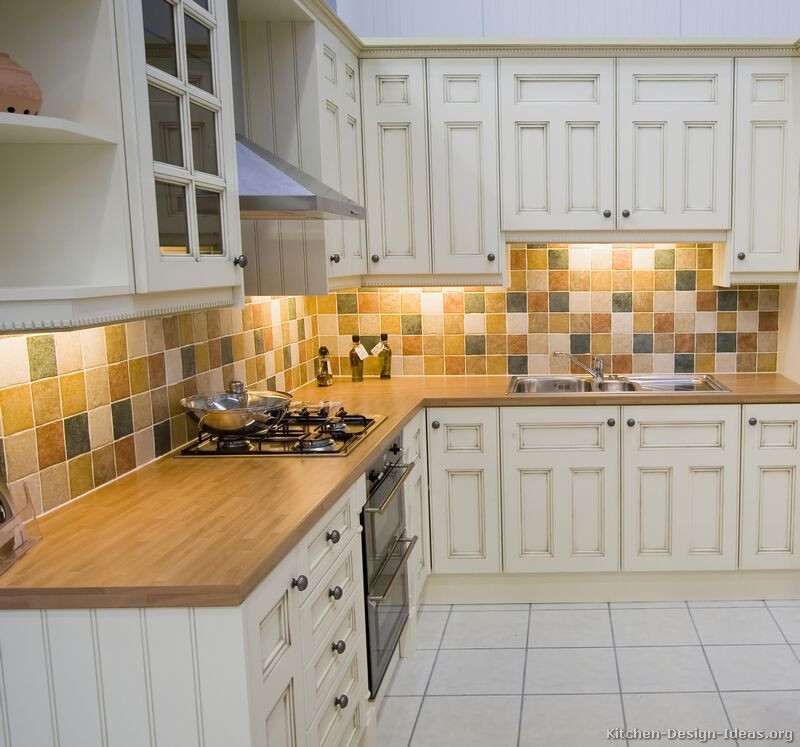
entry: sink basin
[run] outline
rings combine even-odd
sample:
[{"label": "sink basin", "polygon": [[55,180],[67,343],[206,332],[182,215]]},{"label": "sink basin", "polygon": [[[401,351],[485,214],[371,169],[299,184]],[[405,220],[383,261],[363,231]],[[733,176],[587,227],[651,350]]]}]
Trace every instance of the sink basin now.
[{"label": "sink basin", "polygon": [[506,394],[576,393],[583,392],[610,393],[644,392],[659,393],[714,392],[730,391],[711,376],[698,374],[674,375],[663,375],[633,375],[622,377],[607,377],[600,381],[596,381],[590,377],[574,376],[516,376],[512,377]]}]

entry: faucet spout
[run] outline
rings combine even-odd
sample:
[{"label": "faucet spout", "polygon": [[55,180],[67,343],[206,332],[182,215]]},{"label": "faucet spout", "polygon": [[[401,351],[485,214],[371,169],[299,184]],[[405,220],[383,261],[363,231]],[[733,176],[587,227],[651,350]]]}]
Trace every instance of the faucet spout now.
[{"label": "faucet spout", "polygon": [[577,366],[585,371],[597,381],[603,381],[603,361],[599,356],[595,356],[592,360],[593,367],[590,368],[574,355],[564,351],[554,351],[554,357],[565,357],[571,360]]}]

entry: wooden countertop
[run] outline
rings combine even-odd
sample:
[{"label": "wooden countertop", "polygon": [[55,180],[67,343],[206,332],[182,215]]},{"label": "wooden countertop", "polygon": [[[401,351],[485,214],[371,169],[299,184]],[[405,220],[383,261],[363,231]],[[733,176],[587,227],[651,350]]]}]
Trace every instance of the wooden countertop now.
[{"label": "wooden countertop", "polygon": [[384,413],[388,419],[347,457],[315,458],[280,457],[264,459],[235,458],[177,459],[169,455],[41,518],[42,541],[0,578],[0,609],[47,608],[202,606],[237,606],[318,521],[385,446],[395,430],[406,423],[420,407],[441,406],[734,403],[800,402],[800,385],[776,374],[717,375],[729,393],[645,394],[579,394],[506,396],[508,377],[401,377],[388,381],[370,380],[357,384],[339,381],[324,391],[311,384],[295,392],[296,399],[343,399],[351,411]]}]

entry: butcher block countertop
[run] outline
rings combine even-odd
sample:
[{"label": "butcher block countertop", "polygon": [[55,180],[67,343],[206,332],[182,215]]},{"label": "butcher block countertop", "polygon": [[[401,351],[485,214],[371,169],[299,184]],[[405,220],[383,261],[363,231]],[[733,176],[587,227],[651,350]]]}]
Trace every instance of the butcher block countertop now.
[{"label": "butcher block countertop", "polygon": [[179,459],[169,455],[91,493],[40,519],[43,540],[0,578],[0,609],[201,606],[237,606],[304,536],[388,444],[390,436],[424,406],[451,406],[734,403],[767,403],[800,402],[800,385],[776,374],[716,375],[731,391],[676,394],[567,394],[505,395],[509,377],[399,377],[389,381],[369,380],[357,384],[340,380],[324,391],[312,383],[293,393],[297,399],[343,400],[351,412],[383,413],[388,418],[347,457],[196,458]]}]

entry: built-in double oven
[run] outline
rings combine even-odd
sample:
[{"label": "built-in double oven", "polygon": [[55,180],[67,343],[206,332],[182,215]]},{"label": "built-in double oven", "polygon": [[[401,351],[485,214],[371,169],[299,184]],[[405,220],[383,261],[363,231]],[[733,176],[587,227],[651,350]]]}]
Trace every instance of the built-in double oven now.
[{"label": "built-in double oven", "polygon": [[364,565],[364,579],[368,649],[369,686],[372,698],[376,696],[409,615],[408,559],[418,537],[407,537],[406,529],[403,485],[415,465],[403,463],[402,433],[392,444],[367,473],[367,500],[361,516]]}]

